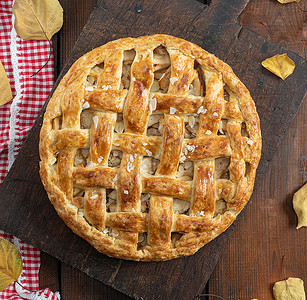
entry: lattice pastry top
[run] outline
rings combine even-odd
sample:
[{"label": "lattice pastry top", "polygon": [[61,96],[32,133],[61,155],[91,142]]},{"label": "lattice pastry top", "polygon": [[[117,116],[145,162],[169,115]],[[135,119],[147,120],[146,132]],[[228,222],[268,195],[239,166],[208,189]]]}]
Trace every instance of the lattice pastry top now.
[{"label": "lattice pastry top", "polygon": [[251,196],[255,175],[261,152],[261,137],[259,120],[254,103],[247,89],[235,75],[230,67],[198,46],[181,39],[165,35],[154,35],[137,38],[125,38],[108,43],[86,54],[76,61],[59,84],[47,107],[40,137],[40,170],[41,178],[51,201],[60,216],[73,231],[86,240],[101,252],[114,257],[137,260],[165,260],[180,256],[191,255],[230,226]]}]

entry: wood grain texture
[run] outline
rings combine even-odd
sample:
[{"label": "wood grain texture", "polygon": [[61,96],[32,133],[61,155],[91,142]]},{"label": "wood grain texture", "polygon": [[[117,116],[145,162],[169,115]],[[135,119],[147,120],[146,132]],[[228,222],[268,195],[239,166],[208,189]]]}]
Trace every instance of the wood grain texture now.
[{"label": "wood grain texture", "polygon": [[238,20],[241,25],[263,36],[272,41],[281,45],[307,59],[307,0],[301,0],[299,3],[295,2],[284,5],[275,0],[251,0],[246,8],[240,16]]},{"label": "wood grain texture", "polygon": [[273,299],[272,288],[275,282],[284,279],[284,272],[282,268],[282,258],[285,254],[283,267],[286,277],[298,277],[307,283],[307,231],[305,227],[296,231],[297,219],[292,206],[292,196],[307,180],[306,158],[307,152],[307,96],[304,101],[296,117],[290,127],[282,144],[271,162],[265,175],[258,182],[250,204],[246,208],[219,262],[208,283],[208,291],[221,296],[226,299]]},{"label": "wood grain texture", "polygon": [[59,33],[55,37],[57,44],[56,54],[55,55],[57,59],[56,63],[57,69],[57,77],[59,76],[60,72],[64,67],[69,56],[78,38],[90,15],[97,4],[97,0],[78,1],[76,0],[59,0],[63,8],[64,13],[63,26]]},{"label": "wood grain texture", "polygon": [[128,296],[123,294],[108,286],[103,284],[99,281],[90,277],[84,273],[62,262],[61,269],[61,295],[62,299],[85,300],[99,300],[103,299],[112,300],[125,300],[132,299]]},{"label": "wood grain texture", "polygon": [[55,258],[43,252],[41,252],[41,266],[39,272],[39,288],[41,289],[48,288],[54,292],[59,291],[60,287],[59,277],[60,273],[60,262]]},{"label": "wood grain texture", "polygon": [[[235,7],[230,0],[221,1],[213,0],[208,8],[194,0],[186,1],[172,1],[133,1],[129,2],[117,1],[106,1],[100,2],[81,35],[60,77],[77,58],[94,47],[116,38],[127,36],[135,36],[154,33],[166,33],[181,37],[196,43],[229,63],[237,74],[251,91],[260,113],[264,138],[264,151],[260,169],[258,175],[263,175],[292,119],[306,90],[307,82],[305,71],[306,62],[293,54],[291,56],[297,64],[297,70],[285,83],[260,67],[259,63],[264,56],[273,55],[286,50],[248,30],[244,29],[236,23],[236,19],[249,1],[237,1]],[[85,242],[73,234],[58,217],[47,199],[38,176],[38,156],[37,147],[39,130],[42,119],[40,115],[23,148],[0,191],[0,195],[8,202],[0,204],[3,214],[0,220],[0,227],[35,245],[60,259],[76,267],[107,284],[135,298],[142,296],[146,299],[190,299],[200,292],[211,273],[229,238],[234,226],[213,242],[206,246],[193,256],[164,263],[136,263],[112,259],[98,253]],[[82,281],[83,275],[72,269],[62,265],[60,289],[68,300],[71,295],[79,295],[75,291]],[[108,293],[110,290],[85,278],[85,287],[99,293]],[[71,274],[75,288],[70,291],[67,287],[69,280],[63,278]],[[118,300],[121,295],[116,293],[108,296]],[[92,293],[86,299],[95,299],[96,294]],[[293,92],[289,93],[289,87],[297,87]],[[259,207],[252,211],[257,214]],[[31,219],[31,225],[26,221]],[[29,162],[25,166],[24,161]],[[72,44],[71,40],[67,47]]]}]

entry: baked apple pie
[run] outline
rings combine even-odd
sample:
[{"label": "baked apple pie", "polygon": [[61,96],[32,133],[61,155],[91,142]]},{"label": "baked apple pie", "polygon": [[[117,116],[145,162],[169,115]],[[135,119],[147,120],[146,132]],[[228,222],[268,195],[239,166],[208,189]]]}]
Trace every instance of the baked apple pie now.
[{"label": "baked apple pie", "polygon": [[61,81],[50,100],[45,113],[40,138],[40,175],[50,200],[59,215],[74,232],[87,241],[99,251],[109,256],[134,260],[164,260],[190,255],[224,231],[230,226],[250,198],[253,188],[256,170],[261,152],[261,136],[259,118],[253,101],[248,90],[236,76],[228,65],[199,47],[187,41],[167,35],[155,35],[136,38],[125,38],[110,42],[89,52],[76,61]]}]

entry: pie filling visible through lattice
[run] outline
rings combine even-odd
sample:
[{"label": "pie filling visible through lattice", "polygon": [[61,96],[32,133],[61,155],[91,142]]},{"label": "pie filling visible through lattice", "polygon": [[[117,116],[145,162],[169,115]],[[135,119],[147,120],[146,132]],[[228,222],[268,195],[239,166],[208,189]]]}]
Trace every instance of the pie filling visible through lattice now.
[{"label": "pie filling visible through lattice", "polygon": [[74,232],[86,240],[99,251],[113,257],[136,260],[163,260],[190,255],[228,228],[250,198],[261,151],[261,137],[259,120],[254,103],[247,89],[235,75],[230,67],[214,56],[190,42],[166,35],[154,35],[140,38],[127,38],[113,41],[91,51],[76,61],[64,77],[55,91],[47,107],[40,137],[40,174],[49,198],[59,215]]}]

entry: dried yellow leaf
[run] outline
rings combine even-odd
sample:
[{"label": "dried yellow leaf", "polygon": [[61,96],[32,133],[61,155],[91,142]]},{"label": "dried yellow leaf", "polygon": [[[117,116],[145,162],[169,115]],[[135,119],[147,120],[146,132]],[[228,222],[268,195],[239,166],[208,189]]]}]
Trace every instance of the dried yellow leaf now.
[{"label": "dried yellow leaf", "polygon": [[44,40],[51,39],[52,36],[61,29],[63,22],[63,9],[58,0],[15,0],[15,2],[12,9],[15,16],[15,29],[17,33],[20,37],[24,39],[35,40]]},{"label": "dried yellow leaf", "polygon": [[0,60],[0,106],[4,105],[12,99],[12,93],[9,81],[6,74],[5,70]]},{"label": "dried yellow leaf", "polygon": [[304,226],[307,226],[307,183],[302,187],[294,194],[293,199],[293,207],[297,215],[298,219],[298,224],[296,228],[298,229]]},{"label": "dried yellow leaf", "polygon": [[271,72],[283,79],[283,80],[293,73],[295,66],[294,62],[286,55],[288,54],[283,54],[281,55],[276,55],[263,61],[262,66],[267,69]]},{"label": "dried yellow leaf", "polygon": [[22,261],[21,256],[18,249],[12,244],[6,240],[1,238],[0,241],[0,291],[2,291],[12,282],[17,280],[22,270]]},{"label": "dried yellow leaf", "polygon": [[306,300],[305,296],[304,285],[304,281],[299,278],[292,278],[290,277],[286,280],[276,282],[273,288],[273,293],[275,300]]},{"label": "dried yellow leaf", "polygon": [[276,0],[279,2],[283,4],[284,4],[292,2],[298,2],[301,0]]}]

